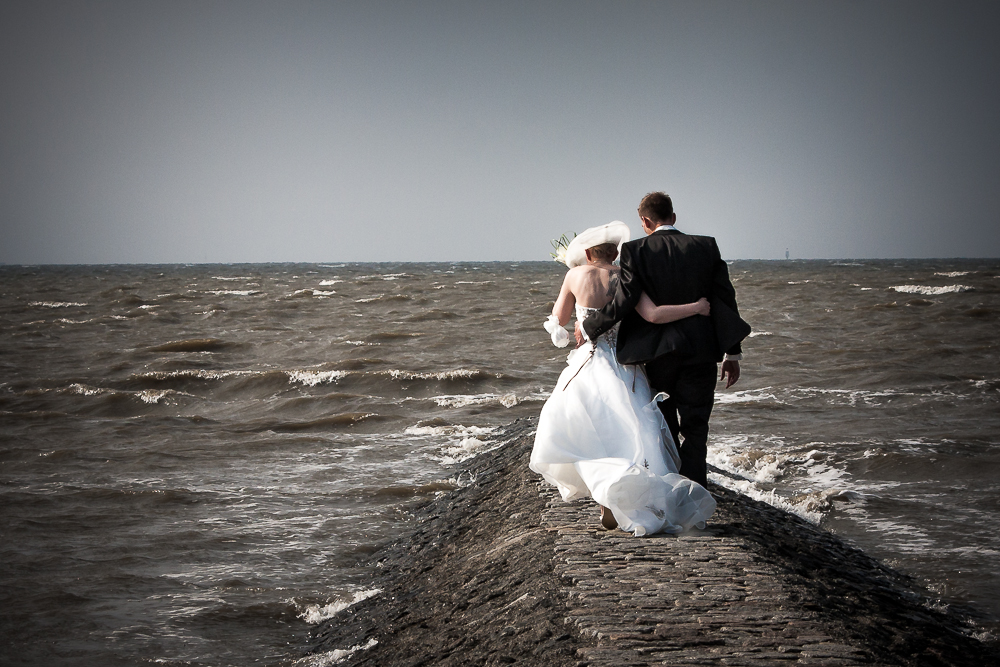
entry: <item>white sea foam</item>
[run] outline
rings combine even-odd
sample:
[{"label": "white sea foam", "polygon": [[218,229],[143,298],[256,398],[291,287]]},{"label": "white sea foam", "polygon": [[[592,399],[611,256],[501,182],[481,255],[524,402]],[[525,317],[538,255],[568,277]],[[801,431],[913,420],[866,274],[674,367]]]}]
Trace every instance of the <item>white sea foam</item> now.
[{"label": "white sea foam", "polygon": [[136,374],[135,377],[162,380],[176,378],[221,379],[232,377],[241,377],[255,374],[255,371],[242,370],[226,371],[198,369],[198,370],[160,371]]},{"label": "white sea foam", "polygon": [[772,332],[764,331],[754,331],[749,334],[750,338],[761,336],[769,336],[773,335]]},{"label": "white sea foam", "polygon": [[228,295],[247,296],[259,294],[259,290],[251,290],[207,290],[206,293],[212,294],[217,296],[220,295]]},{"label": "white sea foam", "polygon": [[374,296],[365,298],[355,299],[355,303],[367,303],[379,300],[385,295],[383,294],[379,294]]},{"label": "white sea foam", "polygon": [[381,593],[382,589],[376,588],[355,592],[350,600],[332,602],[324,606],[316,605],[308,605],[298,616],[308,623],[314,625],[332,617],[351,606],[357,603],[375,596]]},{"label": "white sea foam", "polygon": [[883,403],[875,399],[893,397],[910,396],[914,394],[889,390],[876,391],[870,390],[832,389],[811,388],[807,387],[790,389],[789,393],[807,396],[820,395],[827,395],[832,397],[845,399],[851,407],[858,406],[859,401],[868,406],[877,407]]},{"label": "white sea foam", "polygon": [[[829,462],[825,451],[817,448],[807,452],[786,451],[784,441],[777,437],[754,439],[744,435],[717,438],[709,449],[709,462],[727,474],[711,473],[710,478],[715,482],[792,513],[816,524],[835,502],[864,503],[864,498],[849,477],[846,471]],[[780,481],[787,486],[789,482],[784,480],[790,474],[794,475],[795,495],[789,498],[776,492],[775,484]]]},{"label": "white sea foam", "polygon": [[[385,374],[395,380],[444,380],[467,379],[485,376],[485,373],[476,369],[456,369],[456,370],[437,372],[415,372],[396,370],[380,371],[381,374]],[[495,376],[499,377],[499,373]]]},{"label": "white sea foam", "polygon": [[952,272],[935,272],[934,275],[952,278],[964,276],[969,274],[969,271],[954,271]]},{"label": "white sea foam", "polygon": [[747,390],[724,393],[719,392],[715,394],[715,403],[719,405],[726,405],[742,403],[757,403],[769,401],[773,401],[780,402],[774,393],[766,392],[771,387],[767,387],[757,390]]},{"label": "white sea foam", "polygon": [[89,386],[77,383],[69,385],[68,390],[72,393],[88,396],[98,395],[112,392],[112,390],[101,388],[89,387]]},{"label": "white sea foam", "polygon": [[240,281],[251,280],[254,278],[247,276],[228,277],[216,276],[212,276],[212,279],[224,281]]},{"label": "white sea foam", "polygon": [[150,404],[157,404],[164,398],[173,392],[166,390],[144,390],[137,392],[136,396],[145,403]]},{"label": "white sea foam", "polygon": [[441,451],[442,456],[434,457],[444,465],[451,465],[471,458],[482,452],[497,448],[503,443],[498,443],[485,437],[495,432],[498,428],[456,425],[448,425],[436,426],[414,426],[404,429],[404,435],[433,441],[443,439]]},{"label": "white sea foam", "polygon": [[302,667],[328,667],[342,662],[357,652],[370,649],[378,644],[378,640],[374,638],[370,638],[364,645],[356,645],[346,649],[337,649],[327,652],[309,656],[297,660],[292,664]]},{"label": "white sea foam", "polygon": [[487,427],[467,426],[457,425],[429,426],[413,426],[405,429],[404,433],[408,435],[421,436],[464,436],[462,437],[488,435],[497,431],[496,427]]},{"label": "white sea foam", "polygon": [[356,346],[378,346],[379,343],[360,341],[345,340],[343,343]]},{"label": "white sea foam", "polygon": [[64,302],[42,301],[34,301],[28,305],[39,307],[54,308],[83,307],[88,305],[87,303],[75,302]]},{"label": "white sea foam", "polygon": [[494,281],[490,280],[485,281],[456,281],[455,284],[458,285],[479,285],[494,284]]},{"label": "white sea foam", "polygon": [[951,293],[960,293],[974,291],[974,287],[962,285],[953,285],[937,287],[914,285],[901,285],[887,288],[899,293],[903,293],[927,295],[941,295]]},{"label": "white sea foam", "polygon": [[457,395],[447,395],[431,397],[439,407],[461,408],[474,405],[499,404],[506,408],[510,408],[520,403],[543,400],[548,396],[543,394],[539,400],[538,394],[531,394],[519,397],[513,393],[501,394],[491,394]]},{"label": "white sea foam", "polygon": [[735,480],[727,476],[709,472],[708,479],[720,485],[738,491],[750,497],[797,515],[816,525],[822,518],[822,514],[796,505],[782,497],[776,494],[774,490],[766,491],[756,486],[753,482],[746,480]]},{"label": "white sea foam", "polygon": [[304,370],[286,371],[289,378],[289,384],[299,383],[308,386],[315,386],[328,383],[335,382],[349,374],[347,371],[324,371]]},{"label": "white sea foam", "polygon": [[344,282],[343,280],[337,279],[329,279],[320,281],[319,286],[331,286],[335,284]]},{"label": "white sea foam", "polygon": [[89,386],[78,383],[74,383],[68,386],[66,390],[70,393],[86,396],[94,396],[110,394],[115,395],[130,395],[134,396],[147,404],[157,404],[165,398],[172,395],[178,395],[191,396],[188,394],[168,389],[166,390],[142,390],[134,392],[119,391],[111,389]]},{"label": "white sea foam", "polygon": [[327,291],[310,288],[305,288],[303,289],[296,290],[289,296],[298,296],[307,294],[311,296],[317,297],[324,296],[329,296],[337,293],[334,291]]},{"label": "white sea foam", "polygon": [[768,444],[781,446],[782,442],[779,438],[774,438],[769,441],[752,443],[748,437],[742,436],[727,436],[714,439],[713,446],[709,448],[709,462],[721,469],[731,472],[748,481],[757,482],[773,482],[782,475],[781,467],[788,457],[779,455],[780,450],[767,447]]},{"label": "white sea foam", "polygon": [[362,280],[368,280],[381,279],[385,281],[393,281],[408,274],[404,273],[396,273],[394,274],[378,274],[364,275],[356,277],[355,280],[361,281]]},{"label": "white sea foam", "polygon": [[495,443],[491,441],[486,441],[471,437],[469,438],[464,438],[457,443],[447,447],[444,450],[445,455],[440,459],[442,464],[447,465],[452,465],[469,459],[484,451],[488,451],[489,446]]}]

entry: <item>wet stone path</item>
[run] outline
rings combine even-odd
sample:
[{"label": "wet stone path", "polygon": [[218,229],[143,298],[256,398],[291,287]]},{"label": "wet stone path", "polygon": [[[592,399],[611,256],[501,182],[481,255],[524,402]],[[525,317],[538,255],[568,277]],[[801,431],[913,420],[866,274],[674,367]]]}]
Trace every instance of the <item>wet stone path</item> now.
[{"label": "wet stone path", "polygon": [[568,583],[566,622],[575,625],[581,633],[597,638],[597,645],[577,651],[590,665],[750,665],[773,664],[821,665],[861,665],[875,662],[865,650],[832,639],[817,614],[789,601],[799,593],[786,588],[774,566],[756,561],[746,541],[713,527],[678,537],[657,536],[639,540],[619,532],[600,532],[594,529],[594,512],[554,499],[546,510],[543,522],[559,529],[555,550],[556,572]]},{"label": "wet stone path", "polygon": [[408,532],[374,556],[372,586],[382,592],[344,610],[318,627],[302,664],[320,666],[337,663],[383,667],[420,667],[424,665],[545,665],[583,667],[636,665],[822,665],[977,666],[1000,665],[996,643],[983,641],[970,611],[929,598],[925,589],[831,534],[791,514],[712,484],[719,508],[706,529],[677,536],[636,537],[601,528],[594,502],[565,503],[527,467],[535,421],[520,419],[508,428],[501,447],[462,464],[456,476],[473,481],[410,511]]}]

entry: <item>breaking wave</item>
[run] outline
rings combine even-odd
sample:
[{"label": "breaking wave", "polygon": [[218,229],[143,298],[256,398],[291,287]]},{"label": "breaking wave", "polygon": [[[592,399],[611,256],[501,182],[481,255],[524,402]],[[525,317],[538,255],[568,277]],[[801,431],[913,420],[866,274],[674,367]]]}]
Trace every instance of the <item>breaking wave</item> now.
[{"label": "breaking wave", "polygon": [[902,293],[929,295],[941,295],[951,293],[960,293],[974,291],[974,287],[962,285],[954,285],[937,287],[913,285],[900,285],[887,288],[891,291]]}]

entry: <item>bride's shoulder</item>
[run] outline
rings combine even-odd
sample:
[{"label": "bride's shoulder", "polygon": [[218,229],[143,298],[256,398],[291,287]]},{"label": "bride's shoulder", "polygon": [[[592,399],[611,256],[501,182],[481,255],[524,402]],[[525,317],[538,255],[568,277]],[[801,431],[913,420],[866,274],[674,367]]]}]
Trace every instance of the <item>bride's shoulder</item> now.
[{"label": "bride's shoulder", "polygon": [[579,280],[593,273],[596,269],[596,267],[584,264],[586,265],[580,265],[569,269],[566,275],[567,279],[572,280]]}]

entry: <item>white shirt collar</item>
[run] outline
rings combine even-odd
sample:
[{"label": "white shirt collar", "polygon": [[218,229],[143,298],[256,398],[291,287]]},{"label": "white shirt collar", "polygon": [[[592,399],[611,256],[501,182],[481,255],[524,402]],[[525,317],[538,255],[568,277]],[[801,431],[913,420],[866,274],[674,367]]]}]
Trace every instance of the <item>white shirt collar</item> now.
[{"label": "white shirt collar", "polygon": [[654,229],[654,233],[657,232],[666,230],[675,231],[679,231],[672,225],[660,225],[655,231]]}]

